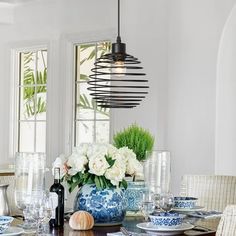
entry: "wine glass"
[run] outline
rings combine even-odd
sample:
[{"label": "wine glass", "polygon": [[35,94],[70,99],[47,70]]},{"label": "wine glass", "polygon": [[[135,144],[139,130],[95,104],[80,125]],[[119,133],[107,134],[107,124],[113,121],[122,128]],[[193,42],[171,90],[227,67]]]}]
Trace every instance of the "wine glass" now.
[{"label": "wine glass", "polygon": [[41,197],[37,196],[35,197],[32,209],[32,214],[37,223],[37,235],[46,235],[48,232],[49,234],[49,229],[48,224],[52,216],[53,206],[52,198],[50,197],[49,192],[50,191],[46,191],[41,194]]},{"label": "wine glass", "polygon": [[155,206],[155,212],[159,212],[160,206],[159,208],[160,194],[158,193],[153,193],[152,198],[154,202]]},{"label": "wine glass", "polygon": [[45,153],[20,153],[16,153],[15,164],[15,199],[16,205],[19,209],[23,210],[24,218],[24,223],[20,226],[25,229],[31,229],[35,227],[35,225],[32,221],[32,217],[29,211],[32,201],[33,196],[39,192],[44,191],[45,183],[44,175],[45,171]]},{"label": "wine glass", "polygon": [[161,193],[159,199],[159,205],[160,209],[166,212],[169,212],[174,206],[174,197],[172,193]]},{"label": "wine glass", "polygon": [[145,220],[147,221],[148,220],[148,216],[152,213],[154,212],[155,208],[155,202],[153,198],[153,193],[150,191],[144,191],[142,195],[142,200],[140,204],[140,209],[143,215]]}]

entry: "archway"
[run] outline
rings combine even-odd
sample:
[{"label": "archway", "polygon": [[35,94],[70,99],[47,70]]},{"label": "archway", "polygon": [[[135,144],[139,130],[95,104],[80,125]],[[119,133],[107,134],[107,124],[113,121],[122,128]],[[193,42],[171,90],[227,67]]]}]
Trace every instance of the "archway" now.
[{"label": "archway", "polygon": [[216,129],[215,152],[215,174],[236,175],[236,169],[235,171],[236,161],[236,6],[234,6],[226,23],[222,35],[219,49],[218,58],[217,72],[216,93]]}]

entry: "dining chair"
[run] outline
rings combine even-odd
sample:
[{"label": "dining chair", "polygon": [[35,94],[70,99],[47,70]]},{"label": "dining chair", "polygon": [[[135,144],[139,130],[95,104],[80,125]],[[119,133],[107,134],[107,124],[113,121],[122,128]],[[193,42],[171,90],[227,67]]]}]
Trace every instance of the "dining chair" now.
[{"label": "dining chair", "polygon": [[225,209],[222,216],[216,232],[216,236],[235,236],[236,234],[236,205],[228,205]]},{"label": "dining chair", "polygon": [[205,207],[205,210],[212,210],[223,211],[227,205],[236,204],[236,176],[231,176],[209,175],[184,175],[182,178],[180,196],[188,196],[197,197],[198,199],[197,205]]},{"label": "dining chair", "polygon": [[0,179],[0,184],[7,184],[9,185],[7,189],[7,195],[10,208],[10,211],[11,215],[16,215],[21,214],[21,211],[16,207],[15,200],[14,190],[15,182],[15,177],[13,173],[13,175],[5,174],[1,174]]}]

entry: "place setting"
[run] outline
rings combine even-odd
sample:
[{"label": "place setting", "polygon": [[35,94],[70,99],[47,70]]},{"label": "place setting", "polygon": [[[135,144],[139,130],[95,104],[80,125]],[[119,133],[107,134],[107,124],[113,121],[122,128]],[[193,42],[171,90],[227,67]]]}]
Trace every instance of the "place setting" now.
[{"label": "place setting", "polygon": [[157,153],[153,153],[149,158],[144,164],[144,177],[148,190],[143,192],[143,200],[140,204],[140,210],[144,216],[145,222],[138,223],[136,226],[140,229],[144,230],[146,233],[154,235],[174,235],[181,234],[185,231],[194,228],[193,224],[183,221],[186,215],[179,212],[172,210],[177,207],[177,200],[171,192],[170,189],[170,157],[171,156]]},{"label": "place setting", "polygon": [[172,211],[175,205],[175,199],[172,193],[168,193],[156,194],[152,194],[149,192],[144,194],[144,198],[148,198],[145,196],[148,195],[150,200],[148,204],[146,201],[141,203],[140,209],[144,216],[146,222],[138,223],[137,227],[145,231],[150,234],[155,235],[174,235],[181,234],[185,231],[194,228],[194,225],[183,221],[186,215],[176,212]]},{"label": "place setting", "polygon": [[203,209],[206,207],[197,205],[198,198],[194,197],[185,197],[181,196],[179,197],[174,197],[175,204],[173,208],[172,207],[172,211],[186,214],[187,216],[192,217],[207,219],[208,218],[215,218],[220,217],[222,216],[222,212],[213,210],[209,211]]},{"label": "place setting", "polygon": [[198,206],[197,203],[198,198],[194,197],[186,197],[180,196],[178,197],[174,197],[175,204],[172,210],[178,212],[183,212],[185,213],[198,211],[204,209],[204,206]]},{"label": "place setting", "polygon": [[[108,236],[120,236],[124,235],[129,236],[135,236],[142,235],[140,236],[157,235],[167,236],[170,235],[187,235],[191,236],[198,235],[202,235],[211,233],[215,233],[215,229],[210,228],[213,226],[208,226],[197,217],[192,217],[187,214],[194,212],[197,215],[198,211],[195,212],[193,209],[196,209],[197,204],[197,198],[189,197],[174,197],[171,192],[158,194],[151,191],[144,191],[142,200],[139,207],[140,211],[143,216],[144,220],[139,222],[131,227],[131,226],[127,224],[122,225],[119,232],[111,233],[107,233]],[[190,205],[190,201],[194,201],[194,205],[192,202]],[[180,211],[182,207],[184,210]],[[187,209],[191,209],[189,212]]]},{"label": "place setting", "polygon": [[202,218],[207,217],[212,214],[212,217],[217,217],[221,216],[221,212],[211,211],[196,211],[196,209],[201,209],[205,207],[197,206],[197,198],[191,197],[174,197],[172,193],[164,193],[158,194],[148,192],[144,193],[143,201],[140,206],[140,209],[144,217],[145,221],[137,224],[137,228],[144,230],[146,234],[155,235],[178,235],[182,234],[189,235],[202,235],[208,233],[214,232],[216,231],[196,223],[201,216],[196,217],[194,216],[198,214],[203,214]]}]

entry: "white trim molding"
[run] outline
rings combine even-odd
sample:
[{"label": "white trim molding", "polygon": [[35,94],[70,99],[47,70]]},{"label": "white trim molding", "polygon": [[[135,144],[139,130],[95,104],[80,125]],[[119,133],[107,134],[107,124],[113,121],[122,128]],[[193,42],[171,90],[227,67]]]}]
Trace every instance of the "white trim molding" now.
[{"label": "white trim molding", "polygon": [[[10,98],[9,131],[9,158],[14,158],[16,150],[17,144],[17,114],[18,106],[17,102],[18,98],[18,85],[17,83],[19,79],[18,69],[19,62],[19,58],[18,56],[20,52],[32,51],[34,50],[47,49],[48,64],[47,77],[47,87],[48,91],[52,91],[55,81],[52,81],[54,77],[54,71],[56,70],[54,66],[54,56],[53,54],[55,50],[55,43],[46,40],[44,41],[32,41],[12,43],[8,44],[8,51],[10,56],[8,69],[10,76],[10,90],[9,94]],[[47,93],[47,106],[50,109],[47,109],[46,136],[46,147],[47,163],[51,163],[50,157],[53,151],[53,146],[51,140],[53,140],[53,143],[57,143],[54,138],[58,136],[57,134],[52,139],[51,135],[52,131],[49,128],[51,123],[55,123],[53,115],[55,114],[54,107],[51,101],[51,93]]]}]

